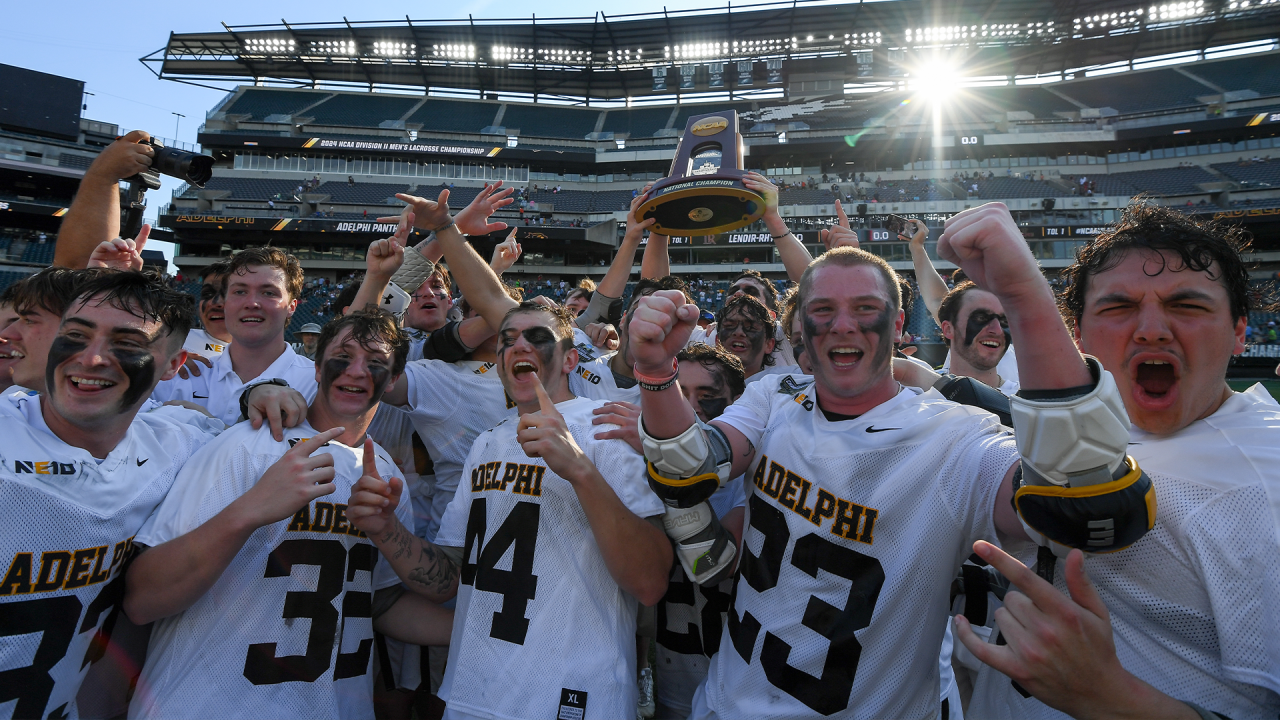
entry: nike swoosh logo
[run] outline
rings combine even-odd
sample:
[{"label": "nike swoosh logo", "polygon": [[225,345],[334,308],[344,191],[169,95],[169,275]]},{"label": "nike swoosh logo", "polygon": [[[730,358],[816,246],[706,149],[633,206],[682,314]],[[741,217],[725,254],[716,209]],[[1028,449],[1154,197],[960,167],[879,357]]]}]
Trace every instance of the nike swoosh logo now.
[{"label": "nike swoosh logo", "polygon": [[193,398],[198,399],[206,399],[209,397],[207,396],[201,396],[193,393]]},{"label": "nike swoosh logo", "polygon": [[147,459],[138,459],[136,462],[139,467],[143,465],[147,462],[148,462],[149,458]]},{"label": "nike swoosh logo", "polygon": [[874,433],[887,431],[894,430],[900,430],[903,428],[875,428],[874,426],[866,428],[866,432],[870,433]]}]

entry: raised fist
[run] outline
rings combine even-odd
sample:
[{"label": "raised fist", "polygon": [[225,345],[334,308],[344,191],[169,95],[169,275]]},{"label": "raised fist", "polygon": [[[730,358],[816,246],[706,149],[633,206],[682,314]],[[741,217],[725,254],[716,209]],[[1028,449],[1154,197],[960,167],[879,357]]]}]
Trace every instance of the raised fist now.
[{"label": "raised fist", "polygon": [[639,371],[647,375],[662,376],[669,374],[677,354],[686,345],[699,316],[699,311],[696,305],[687,302],[683,293],[677,290],[659,290],[638,300],[628,324],[629,347]]},{"label": "raised fist", "polygon": [[1047,284],[1021,232],[1006,206],[1001,203],[989,203],[957,214],[946,221],[944,232],[937,244],[938,257],[962,267],[966,276],[981,288],[993,293],[1003,300],[1013,300],[1049,292]]}]

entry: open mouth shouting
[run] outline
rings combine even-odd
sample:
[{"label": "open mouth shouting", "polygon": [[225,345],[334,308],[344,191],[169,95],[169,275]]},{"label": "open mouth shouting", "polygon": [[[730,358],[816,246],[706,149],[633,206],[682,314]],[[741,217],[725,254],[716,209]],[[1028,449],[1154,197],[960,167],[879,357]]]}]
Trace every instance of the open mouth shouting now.
[{"label": "open mouth shouting", "polygon": [[741,355],[747,353],[750,349],[750,345],[746,340],[734,339],[729,341],[726,347],[729,351],[737,355]]},{"label": "open mouth shouting", "polygon": [[1167,353],[1141,353],[1130,361],[1130,375],[1133,399],[1141,408],[1149,410],[1164,410],[1171,406],[1176,399],[1181,372],[1181,367],[1177,359]]},{"label": "open mouth shouting", "polygon": [[834,368],[841,369],[852,368],[857,366],[864,357],[864,351],[860,349],[849,347],[837,347],[832,349],[828,353],[828,357]]},{"label": "open mouth shouting", "polygon": [[1003,343],[1001,340],[994,338],[985,338],[977,341],[977,344],[993,349],[999,349],[1003,347]]}]

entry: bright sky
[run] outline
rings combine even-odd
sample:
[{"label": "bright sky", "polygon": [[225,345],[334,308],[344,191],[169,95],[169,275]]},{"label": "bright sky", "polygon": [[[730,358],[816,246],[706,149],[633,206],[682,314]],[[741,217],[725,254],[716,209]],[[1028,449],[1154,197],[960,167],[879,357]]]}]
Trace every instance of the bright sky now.
[{"label": "bright sky", "polygon": [[[491,18],[590,16],[603,7],[609,12],[647,12],[705,7],[722,4],[716,0],[637,0],[622,6],[573,0],[467,0],[457,3],[395,3],[384,0],[366,0],[357,4],[325,0],[291,3],[233,0],[214,2],[179,2],[134,6],[86,0],[73,0],[64,5],[47,5],[40,0],[6,3],[5,22],[0,28],[0,62],[84,81],[88,95],[82,117],[117,124],[123,129],[144,129],[157,136],[193,142],[206,113],[225,93],[156,78],[138,59],[164,47],[170,33],[221,31],[221,22],[233,25],[288,22],[293,23],[342,21],[344,15],[351,20],[403,20],[406,14],[415,19],[482,17]],[[165,203],[179,182],[167,177],[161,190],[148,193],[149,217],[154,218],[156,207]],[[172,258],[172,245],[158,242],[153,246]]]}]

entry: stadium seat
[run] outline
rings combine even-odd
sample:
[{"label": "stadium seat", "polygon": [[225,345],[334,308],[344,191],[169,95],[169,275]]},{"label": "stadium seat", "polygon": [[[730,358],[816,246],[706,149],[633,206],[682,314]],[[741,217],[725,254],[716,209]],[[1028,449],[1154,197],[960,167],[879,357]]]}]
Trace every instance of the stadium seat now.
[{"label": "stadium seat", "polygon": [[601,111],[593,109],[580,109],[564,107],[531,105],[508,103],[500,124],[510,131],[518,130],[521,137],[527,136],[581,139],[593,132]]},{"label": "stadium seat", "polygon": [[396,184],[388,183],[357,183],[353,185],[343,181],[330,181],[323,183],[313,192],[317,194],[326,194],[330,196],[328,203],[345,204],[378,205],[397,202],[394,198],[394,194],[407,192],[410,186],[403,183]]},{"label": "stadium seat", "polygon": [[1228,91],[1243,90],[1255,90],[1261,97],[1280,96],[1280,74],[1276,70],[1276,64],[1280,56],[1273,55],[1268,57],[1255,56],[1195,63],[1185,66],[1186,70]]},{"label": "stadium seat", "polygon": [[422,131],[436,131],[470,133],[478,133],[485,127],[491,126],[499,107],[497,103],[429,99],[406,120],[406,126],[421,126]]},{"label": "stadium seat", "polygon": [[1110,107],[1122,113],[1130,113],[1202,105],[1195,97],[1215,94],[1211,88],[1171,69],[1159,69],[1149,71],[1113,74],[1102,77],[1066,82],[1054,85],[1055,90],[1092,108]]},{"label": "stadium seat", "polygon": [[271,115],[291,115],[303,108],[333,94],[330,93],[301,90],[280,90],[256,88],[251,87],[244,90],[223,112],[230,114],[245,114],[256,120],[262,120]]},{"label": "stadium seat", "polygon": [[1122,182],[1140,191],[1159,196],[1196,194],[1205,192],[1197,187],[1197,183],[1208,183],[1221,182],[1221,179],[1198,166],[1189,166],[1117,173],[1110,173],[1109,178],[1113,181]]},{"label": "stadium seat", "polygon": [[307,114],[314,124],[362,127],[379,127],[381,123],[398,120],[420,101],[420,97],[402,96],[391,96],[368,93],[366,94],[338,94],[309,110]]},{"label": "stadium seat", "polygon": [[615,109],[608,110],[602,128],[603,132],[625,133],[634,138],[650,137],[666,127],[666,123],[671,116],[673,109],[669,106],[660,107]]},{"label": "stadium seat", "polygon": [[1220,163],[1210,166],[1215,170],[1235,180],[1247,185],[1263,187],[1267,186],[1280,187],[1280,161],[1253,162],[1246,159],[1245,163]]},{"label": "stadium seat", "polygon": [[[1070,192],[1064,191],[1046,182],[1042,182],[1010,177],[997,177],[992,179],[980,178],[976,181],[979,188],[978,197],[984,199],[1007,199],[1049,197],[1061,197],[1070,196]],[[1026,168],[1027,172],[1033,172],[1035,168]]]}]

